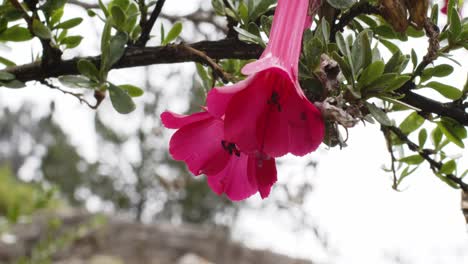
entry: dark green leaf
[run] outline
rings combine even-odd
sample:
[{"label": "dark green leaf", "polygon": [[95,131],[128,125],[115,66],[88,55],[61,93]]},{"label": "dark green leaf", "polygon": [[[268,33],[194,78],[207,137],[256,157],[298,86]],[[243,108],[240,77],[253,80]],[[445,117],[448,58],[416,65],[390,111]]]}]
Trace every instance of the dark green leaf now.
[{"label": "dark green leaf", "polygon": [[435,90],[445,97],[449,99],[455,100],[459,99],[462,95],[462,91],[452,86],[441,83],[440,82],[432,81],[423,86],[431,88]]},{"label": "dark green leaf", "polygon": [[26,86],[23,82],[16,80],[11,80],[13,81],[5,82],[2,84],[0,84],[7,88],[17,89],[26,87]]},{"label": "dark green leaf", "polygon": [[[463,132],[460,132],[463,127],[461,129],[453,125],[455,124],[446,121],[442,121],[437,123],[438,127],[441,131],[447,138],[449,140],[461,148],[464,148],[463,137]],[[464,130],[465,132],[465,136],[466,134],[466,130]]]},{"label": "dark green leaf", "polygon": [[455,160],[451,160],[443,164],[439,172],[445,174],[451,174],[455,171],[457,166]]},{"label": "dark green leaf", "polygon": [[32,29],[35,35],[40,38],[43,39],[50,39],[52,36],[50,29],[37,19],[34,19],[32,25]]},{"label": "dark green leaf", "polygon": [[419,147],[422,149],[424,146],[427,140],[428,135],[427,130],[423,128],[424,129],[421,129],[418,135],[418,139]]},{"label": "dark green leaf", "polygon": [[417,112],[413,112],[401,123],[399,127],[403,133],[407,135],[411,133],[419,128],[424,124],[425,120],[424,118],[420,116]]},{"label": "dark green leaf", "polygon": [[13,62],[5,58],[0,56],[0,63],[8,67],[14,66],[17,65]]},{"label": "dark green leaf", "polygon": [[127,84],[123,85],[119,85],[120,88],[128,93],[129,96],[134,97],[138,97],[143,95],[144,93],[144,91],[140,88],[133,85]]},{"label": "dark green leaf", "polygon": [[54,28],[69,29],[75,27],[82,23],[83,19],[81,18],[74,18],[60,23]]},{"label": "dark green leaf", "polygon": [[98,80],[99,78],[99,72],[96,66],[90,61],[85,59],[82,59],[78,61],[77,66],[79,72],[83,75],[87,77],[92,80]]},{"label": "dark green leaf", "polygon": [[461,32],[462,28],[461,22],[460,18],[458,14],[458,11],[454,8],[451,13],[450,18],[449,16],[450,22],[450,27],[449,29],[451,34],[449,36],[449,40],[455,42],[459,36]]},{"label": "dark green leaf", "polygon": [[18,42],[30,40],[32,36],[29,30],[25,28],[18,26],[14,26],[9,28],[8,28],[4,31],[0,33],[0,40],[3,41],[11,41]]},{"label": "dark green leaf", "polygon": [[107,65],[109,68],[117,62],[118,62],[123,55],[125,50],[125,46],[128,40],[128,38],[127,34],[122,32],[118,32],[116,35],[111,38],[109,48],[109,64]]},{"label": "dark green leaf", "polygon": [[403,158],[398,161],[405,163],[406,163],[410,165],[416,165],[421,164],[424,160],[425,159],[418,154],[415,155],[409,156]]},{"label": "dark green leaf", "polygon": [[65,37],[61,42],[62,45],[66,45],[67,50],[68,49],[72,49],[78,46],[81,42],[83,38],[82,36],[67,36],[69,37]]},{"label": "dark green leaf", "polygon": [[439,146],[442,139],[443,134],[442,133],[441,129],[438,127],[437,127],[432,131],[431,136],[432,142],[436,149],[438,149]]},{"label": "dark green leaf", "polygon": [[381,109],[373,104],[365,102],[367,103],[365,103],[369,111],[374,118],[381,124],[385,126],[391,126],[392,124],[391,120],[389,118],[385,112]]},{"label": "dark green leaf", "polygon": [[356,3],[356,0],[327,0],[328,3],[333,7],[337,9],[347,9],[351,7],[352,5]]},{"label": "dark green leaf", "polygon": [[111,12],[112,18],[115,24],[118,29],[123,29],[123,28],[125,25],[127,18],[126,14],[125,13],[120,6],[114,5],[113,5],[110,10]]},{"label": "dark green leaf", "polygon": [[15,79],[15,75],[12,74],[8,72],[2,71],[0,71],[0,81],[10,81]]},{"label": "dark green leaf", "polygon": [[68,87],[73,88],[89,88],[87,89],[93,88],[93,87],[96,83],[91,82],[89,79],[82,76],[68,75],[64,75],[66,76],[60,76],[58,79],[62,84]]},{"label": "dark green leaf", "polygon": [[109,83],[109,87],[108,88],[112,105],[116,111],[122,114],[127,114],[135,110],[136,106],[129,94],[125,91],[119,87]]},{"label": "dark green leaf", "polygon": [[363,87],[364,87],[370,84],[379,78],[383,74],[385,65],[382,61],[375,61],[375,62],[371,64],[366,68],[364,70],[361,74],[359,80],[359,85]]},{"label": "dark green leaf", "polygon": [[167,34],[167,35],[164,40],[162,44],[162,45],[166,45],[174,40],[179,36],[182,31],[183,25],[182,27],[182,23],[178,22],[174,24],[174,25]]}]

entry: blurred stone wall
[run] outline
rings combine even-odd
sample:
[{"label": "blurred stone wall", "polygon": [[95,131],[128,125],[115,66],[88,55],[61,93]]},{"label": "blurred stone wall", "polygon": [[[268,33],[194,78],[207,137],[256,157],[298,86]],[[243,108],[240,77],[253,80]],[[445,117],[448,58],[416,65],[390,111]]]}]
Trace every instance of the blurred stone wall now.
[{"label": "blurred stone wall", "polygon": [[[250,249],[230,240],[226,229],[191,225],[152,224],[147,225],[131,222],[113,217],[105,217],[106,221],[96,225],[92,215],[84,213],[74,213],[53,218],[45,215],[35,217],[31,223],[19,224],[11,229],[10,239],[3,238],[0,244],[0,263],[14,263],[18,259],[25,256],[31,256],[45,253],[40,251],[54,250],[52,257],[53,263],[60,264],[186,264],[206,264],[210,263],[229,264],[312,264],[310,262],[293,258],[267,251]],[[42,242],[47,239],[52,240],[50,244]],[[54,244],[54,239],[63,243]]]}]

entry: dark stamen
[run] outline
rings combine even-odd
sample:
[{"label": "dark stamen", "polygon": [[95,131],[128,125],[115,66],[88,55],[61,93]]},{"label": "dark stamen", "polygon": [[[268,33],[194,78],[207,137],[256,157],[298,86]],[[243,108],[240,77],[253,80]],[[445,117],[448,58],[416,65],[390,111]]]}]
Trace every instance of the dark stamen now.
[{"label": "dark stamen", "polygon": [[273,91],[271,96],[270,99],[268,99],[267,103],[270,105],[276,105],[278,112],[281,112],[282,110],[281,105],[279,101],[280,97],[279,93],[275,91]]},{"label": "dark stamen", "polygon": [[226,150],[230,155],[234,154],[239,157],[240,155],[240,151],[234,143],[228,142],[222,139],[221,144],[224,150]]}]

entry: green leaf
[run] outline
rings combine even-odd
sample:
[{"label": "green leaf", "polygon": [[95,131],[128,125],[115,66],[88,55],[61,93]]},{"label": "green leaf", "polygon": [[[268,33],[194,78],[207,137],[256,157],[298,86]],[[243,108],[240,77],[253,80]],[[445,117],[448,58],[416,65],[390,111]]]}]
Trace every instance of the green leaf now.
[{"label": "green leaf", "polygon": [[0,41],[11,41],[18,42],[27,41],[31,39],[33,37],[28,29],[16,25],[7,29],[0,33]]},{"label": "green leaf", "polygon": [[399,76],[394,79],[386,84],[386,86],[383,86],[386,92],[390,92],[396,90],[400,88],[407,82],[411,79],[411,77],[406,75],[403,75]]},{"label": "green leaf", "polygon": [[385,67],[385,73],[397,72],[397,70],[401,64],[403,55],[402,54],[399,50],[398,52],[394,53],[392,57],[390,58]]},{"label": "green leaf", "polygon": [[391,126],[392,124],[391,120],[389,118],[385,112],[381,109],[373,104],[365,102],[365,104],[367,107],[371,115],[381,124],[385,126]]},{"label": "green leaf", "polygon": [[79,72],[83,75],[87,77],[92,80],[99,80],[99,72],[96,66],[90,61],[85,59],[82,59],[78,61],[77,66]]},{"label": "green leaf", "polygon": [[66,45],[67,50],[68,49],[72,49],[78,46],[81,42],[83,38],[82,36],[70,36],[66,37],[60,42],[62,45]]},{"label": "green leaf", "polygon": [[353,45],[351,53],[355,74],[356,74],[362,69],[367,67],[372,61],[372,53],[371,42],[369,36],[369,32],[367,31],[363,31],[357,36],[356,40]]},{"label": "green leaf", "polygon": [[424,118],[420,116],[417,112],[413,112],[401,123],[399,127],[404,134],[408,135],[419,128],[424,124],[425,120]]},{"label": "green leaf", "polygon": [[432,77],[445,77],[453,73],[454,69],[451,65],[446,64],[442,64],[434,67],[428,68],[425,69],[422,74],[422,82],[431,78]]},{"label": "green leaf", "polygon": [[394,53],[400,52],[401,54],[400,48],[399,50],[398,46],[393,43],[382,38],[379,38],[379,40],[392,54],[396,54]]},{"label": "green leaf", "polygon": [[238,38],[239,36],[239,40],[249,43],[252,43],[261,45],[264,47],[266,46],[261,37],[255,35],[249,32],[248,31],[238,27],[234,27],[234,30],[238,32],[239,33]]},{"label": "green leaf", "polygon": [[442,139],[443,134],[442,133],[441,129],[437,126],[431,133],[431,138],[432,142],[437,150],[440,145],[440,143]]},{"label": "green leaf", "polygon": [[128,93],[129,96],[134,97],[139,97],[143,95],[144,93],[144,91],[140,88],[136,86],[129,84],[125,84],[123,85],[119,85],[120,88]]},{"label": "green leaf", "polygon": [[82,23],[83,19],[81,18],[74,18],[60,23],[56,26],[55,27],[55,28],[68,29],[75,27]]},{"label": "green leaf", "polygon": [[34,19],[32,25],[32,30],[36,36],[42,39],[50,39],[52,36],[50,29],[37,19]]},{"label": "green leaf", "polygon": [[361,74],[359,80],[359,84],[363,87],[364,87],[370,84],[383,75],[385,65],[383,61],[375,61],[366,68],[364,70]]},{"label": "green leaf", "polygon": [[421,129],[418,135],[418,139],[419,147],[422,149],[424,146],[427,140],[428,135],[427,130],[423,128],[424,129]]},{"label": "green leaf", "polygon": [[421,164],[424,160],[425,159],[418,154],[415,154],[417,155],[408,156],[401,159],[398,161],[411,165],[417,165]]},{"label": "green leaf", "polygon": [[13,62],[5,58],[0,56],[0,63],[6,66],[7,67],[15,66],[16,64]]},{"label": "green leaf", "polygon": [[356,0],[327,0],[328,3],[333,7],[337,9],[347,9],[349,8],[356,3]]},{"label": "green leaf", "polygon": [[16,80],[12,80],[12,81],[1,83],[0,84],[1,85],[2,85],[7,88],[17,89],[26,87],[26,86],[23,82]]},{"label": "green leaf", "polygon": [[433,24],[438,25],[438,20],[439,8],[438,4],[434,4],[432,7],[431,13],[431,17],[430,17],[433,23]]},{"label": "green leaf", "polygon": [[445,97],[449,99],[455,100],[459,99],[462,95],[462,91],[452,86],[441,83],[439,82],[433,81],[423,85],[426,87],[432,88]]},{"label": "green leaf", "polygon": [[416,68],[418,64],[418,58],[416,53],[414,49],[412,49],[411,52],[411,58],[413,66],[413,70],[416,69]]},{"label": "green leaf", "polygon": [[460,18],[458,14],[458,11],[454,8],[451,13],[450,18],[449,16],[450,22],[450,26],[449,30],[451,34],[449,36],[449,40],[453,42],[455,42],[459,36],[461,32],[462,28],[461,22]]},{"label": "green leaf", "polygon": [[0,71],[0,81],[10,81],[15,79],[15,75],[12,74],[8,72],[2,71]]},{"label": "green leaf", "polygon": [[92,88],[97,84],[92,82],[89,79],[82,76],[68,75],[64,75],[66,76],[60,76],[58,79],[63,85],[68,87],[75,88]]},{"label": "green leaf", "polygon": [[107,17],[109,16],[109,12],[107,8],[106,9],[106,5],[101,1],[103,0],[99,0],[98,3],[106,18]]},{"label": "green leaf", "polygon": [[110,10],[111,12],[112,18],[115,24],[118,29],[123,29],[123,28],[125,25],[127,18],[126,14],[125,13],[120,6],[114,5],[113,5]]},{"label": "green leaf", "polygon": [[212,0],[211,3],[214,10],[217,15],[221,16],[225,16],[224,8],[225,8],[224,4],[223,4],[222,0]]},{"label": "green leaf", "polygon": [[457,166],[455,160],[450,160],[442,165],[441,170],[440,168],[439,173],[447,174],[451,174],[455,171]]},{"label": "green leaf", "polygon": [[108,88],[112,105],[113,105],[114,109],[121,114],[127,114],[134,111],[136,109],[136,105],[135,104],[130,96],[127,91],[125,91],[119,87],[111,83],[109,83],[109,87]]},{"label": "green leaf", "polygon": [[269,16],[262,16],[261,19],[261,26],[266,35],[269,37],[272,24],[272,16],[268,17]]},{"label": "green leaf", "polygon": [[269,9],[276,1],[274,0],[262,0],[258,1],[253,1],[258,3],[253,7],[255,8],[249,8],[249,17],[250,21],[254,21],[258,19],[261,15],[265,14]]},{"label": "green leaf", "polygon": [[440,121],[442,122],[437,122],[438,127],[441,131],[447,138],[449,140],[453,143],[461,148],[464,148],[464,144],[460,132],[457,132],[461,129],[454,126],[453,127],[453,123],[450,123],[446,121]]},{"label": "green leaf", "polygon": [[64,13],[64,9],[63,8],[59,8],[61,9],[54,10],[50,18],[49,25],[52,26],[56,25],[60,20],[62,17]]},{"label": "green leaf", "polygon": [[118,32],[116,35],[111,38],[109,48],[109,64],[107,65],[109,68],[117,62],[118,62],[123,55],[125,51],[125,46],[128,40],[128,38],[127,34],[122,32]]},{"label": "green leaf", "polygon": [[174,24],[174,25],[167,34],[163,42],[162,41],[162,45],[166,45],[174,40],[179,36],[182,31],[182,29],[183,27],[181,22],[178,22]]}]

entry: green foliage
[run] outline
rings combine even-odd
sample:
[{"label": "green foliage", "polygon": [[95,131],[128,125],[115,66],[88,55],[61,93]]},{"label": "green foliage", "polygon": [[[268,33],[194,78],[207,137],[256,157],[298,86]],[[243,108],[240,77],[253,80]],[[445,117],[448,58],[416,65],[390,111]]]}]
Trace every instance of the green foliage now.
[{"label": "green foliage", "polygon": [[40,185],[36,185],[19,181],[13,177],[11,170],[8,166],[4,165],[0,167],[0,217],[5,217],[11,223],[16,223],[20,217],[30,215],[40,209],[50,207],[57,202],[52,200],[54,190],[52,189],[48,191],[44,190]]}]

